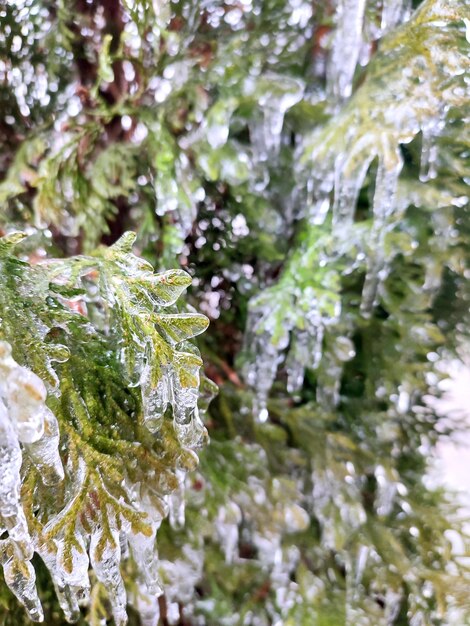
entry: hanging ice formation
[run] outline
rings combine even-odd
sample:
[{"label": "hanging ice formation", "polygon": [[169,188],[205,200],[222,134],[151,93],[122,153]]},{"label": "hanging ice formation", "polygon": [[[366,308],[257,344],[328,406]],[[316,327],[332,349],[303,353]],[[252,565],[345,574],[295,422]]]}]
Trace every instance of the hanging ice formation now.
[{"label": "hanging ice formation", "polygon": [[[337,257],[331,257],[329,251],[333,248],[351,257],[349,267],[362,269],[365,275],[360,310],[363,317],[369,317],[380,297],[382,285],[388,274],[391,260],[386,253],[386,237],[395,229],[412,198],[399,200],[400,174],[403,168],[402,145],[410,143],[421,132],[422,144],[420,181],[424,182],[435,177],[439,163],[437,143],[449,110],[462,105],[468,97],[468,88],[462,79],[470,68],[468,57],[458,48],[451,55],[446,47],[446,26],[465,18],[462,3],[424,2],[409,22],[391,32],[380,42],[379,51],[370,64],[364,81],[352,96],[352,82],[361,47],[365,2],[361,0],[339,0],[328,75],[331,103],[343,102],[342,108],[331,121],[313,132],[298,148],[299,178],[295,197],[308,203],[303,213],[310,224],[312,248],[291,257],[280,281],[290,293],[279,305],[276,300],[277,286],[270,288],[253,302],[246,332],[248,352],[252,354],[245,369],[245,378],[257,391],[256,414],[267,419],[266,400],[292,333],[292,339],[286,363],[289,389],[292,393],[301,386],[305,367],[318,370],[317,398],[326,408],[337,403],[342,364],[331,348],[322,354],[323,335],[328,325],[343,324],[340,299],[334,312],[326,308],[319,316],[318,309],[324,299],[332,296],[321,282],[307,294],[299,276],[306,272],[330,265],[334,275]],[[375,174],[370,230],[356,229],[356,207],[369,173]],[[408,16],[408,3],[383,2],[379,35],[388,31]],[[326,221],[331,206],[331,225]],[[336,239],[335,246],[329,245],[330,237]]]},{"label": "hanging ice formation", "polygon": [[265,161],[270,157],[275,157],[279,152],[284,119],[286,112],[302,99],[304,86],[300,80],[271,73],[266,73],[257,78],[250,78],[245,82],[244,91],[247,96],[255,97],[261,109],[263,121],[253,120],[250,126],[250,136],[255,158],[261,161]]},{"label": "hanging ice formation", "polygon": [[361,47],[364,12],[366,0],[339,0],[335,19],[336,25],[329,66],[328,77],[330,96],[334,101],[347,98],[351,95],[353,78]]}]

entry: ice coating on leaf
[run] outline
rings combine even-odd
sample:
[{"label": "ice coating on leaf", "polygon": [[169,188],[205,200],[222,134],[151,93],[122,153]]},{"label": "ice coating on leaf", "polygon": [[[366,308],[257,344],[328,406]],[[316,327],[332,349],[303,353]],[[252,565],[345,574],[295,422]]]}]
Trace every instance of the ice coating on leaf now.
[{"label": "ice coating on leaf", "polygon": [[170,400],[170,390],[168,378],[164,374],[155,384],[153,381],[152,371],[150,367],[146,366],[143,371],[141,377],[141,385],[143,405],[144,412],[143,416],[144,422],[151,432],[156,432],[161,428],[164,416]]},{"label": "ice coating on leaf", "polygon": [[[144,595],[162,594],[155,534],[169,510],[172,525],[184,525],[184,483],[186,474],[197,466],[196,450],[207,440],[207,432],[199,416],[198,400],[205,410],[215,390],[206,378],[199,394],[201,361],[198,350],[188,341],[206,329],[209,320],[188,306],[180,314],[173,304],[191,282],[187,273],[176,270],[155,274],[150,264],[131,253],[135,236],[128,232],[111,248],[101,248],[92,256],[78,256],[70,260],[50,261],[44,269],[46,280],[63,301],[65,313],[71,299],[79,301],[80,314],[72,313],[71,324],[80,324],[92,346],[90,352],[62,350],[60,344],[46,344],[54,359],[65,363],[61,368],[60,387],[51,409],[46,404],[46,389],[40,378],[12,358],[9,344],[0,341],[0,430],[5,431],[0,443],[5,448],[0,463],[0,531],[9,537],[0,544],[5,555],[14,550],[24,578],[8,576],[14,593],[24,593],[24,603],[37,618],[29,561],[37,551],[49,571],[66,620],[73,621],[96,592],[96,579],[105,587],[116,624],[126,624],[126,593],[120,570],[122,562],[131,559]],[[22,457],[38,475],[24,513],[19,501]],[[48,500],[46,514],[36,517],[37,502],[58,482],[57,502]],[[59,455],[59,428],[56,413],[64,430],[62,442],[68,453],[65,469]],[[171,407],[173,422],[164,423],[166,410]],[[105,362],[95,362],[97,343]],[[66,324],[58,326],[57,333],[69,330]],[[5,574],[11,562],[4,557]],[[44,324],[43,337],[51,330]]]},{"label": "ice coating on leaf", "polygon": [[[135,237],[132,233],[126,233],[110,248],[103,252],[104,263],[98,264],[103,279],[110,287],[110,304],[116,303],[122,313],[122,334],[124,338],[121,354],[131,379],[131,384],[141,387],[144,411],[143,421],[153,433],[159,431],[167,406],[172,406],[175,430],[183,445],[197,446],[203,438],[204,430],[199,420],[197,407],[200,381],[199,374],[202,362],[196,349],[186,341],[204,332],[209,322],[205,316],[192,311],[178,313],[166,312],[165,307],[171,306],[191,282],[189,275],[177,269],[155,275],[150,265],[132,254],[131,250]],[[113,264],[108,267],[107,260]]]},{"label": "ice coating on leaf", "polygon": [[22,232],[11,232],[8,234],[0,237],[0,256],[6,256],[11,252],[12,248],[22,241],[27,235]]},{"label": "ice coating on leaf", "polygon": [[15,362],[9,362],[4,359],[0,365],[6,377],[2,385],[4,398],[8,398],[8,409],[10,418],[15,425],[19,440],[24,443],[32,443],[39,440],[42,436],[44,431],[44,419],[46,391],[44,384],[34,373],[23,367],[17,366]]},{"label": "ice coating on leaf", "polygon": [[180,314],[173,314],[155,315],[153,319],[158,326],[164,331],[165,335],[172,343],[176,344],[199,335],[207,329],[209,322],[208,318],[204,315],[195,313],[182,313]]},{"label": "ice coating on leaf", "polygon": [[88,574],[90,561],[87,551],[87,542],[84,537],[82,532],[76,532],[74,536],[74,545],[68,545],[65,536],[59,535],[56,540],[57,548],[57,563],[63,574],[64,583],[69,586],[77,601],[88,596],[90,587],[89,575]]},{"label": "ice coating on leaf", "polygon": [[182,270],[168,270],[164,272],[155,274],[152,283],[154,290],[155,305],[160,306],[169,306],[175,303],[176,301],[184,291],[191,283],[191,278],[187,273]]}]

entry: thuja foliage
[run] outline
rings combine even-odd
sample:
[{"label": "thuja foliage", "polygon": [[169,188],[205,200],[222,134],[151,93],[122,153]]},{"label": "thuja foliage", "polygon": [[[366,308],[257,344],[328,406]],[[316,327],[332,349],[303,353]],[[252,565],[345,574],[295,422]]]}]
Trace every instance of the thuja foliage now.
[{"label": "thuja foliage", "polygon": [[1,6],[0,59],[0,564],[0,625],[11,626],[44,620],[47,624],[219,625],[424,626],[467,623],[470,618],[467,538],[448,497],[429,482],[428,461],[439,438],[450,434],[455,425],[430,403],[468,327],[469,220],[468,215],[469,150],[468,9],[465,0],[339,0],[324,3],[299,0],[86,1],[19,0]]}]

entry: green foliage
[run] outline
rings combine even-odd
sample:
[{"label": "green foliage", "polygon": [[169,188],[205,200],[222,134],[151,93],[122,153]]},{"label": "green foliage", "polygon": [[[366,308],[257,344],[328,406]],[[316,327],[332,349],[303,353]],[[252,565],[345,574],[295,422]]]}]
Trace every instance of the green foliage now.
[{"label": "green foliage", "polygon": [[[466,535],[447,495],[427,485],[428,460],[438,440],[455,427],[429,404],[468,327],[468,68],[465,1],[403,3],[387,1],[317,3],[280,0],[231,2],[75,2],[73,7],[35,0],[2,9],[4,62],[0,63],[1,138],[0,346],[0,424],[15,471],[11,489],[0,492],[0,558],[6,578],[0,585],[0,625],[30,623],[7,587],[23,601],[32,619],[41,617],[37,589],[48,625],[62,624],[65,617],[94,625],[109,619],[140,624],[232,625],[402,626],[442,625],[469,621],[467,563],[452,551],[450,539],[458,537],[467,556]],[[184,524],[184,489],[189,513]]]}]

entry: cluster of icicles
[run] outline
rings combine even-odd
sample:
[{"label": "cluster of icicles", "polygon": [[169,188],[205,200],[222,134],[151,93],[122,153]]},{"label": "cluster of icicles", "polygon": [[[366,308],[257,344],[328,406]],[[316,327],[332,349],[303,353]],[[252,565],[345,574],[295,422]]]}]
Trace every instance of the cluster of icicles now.
[{"label": "cluster of icicles", "polygon": [[[302,205],[297,214],[306,218],[313,227],[323,225],[330,210],[332,214],[331,234],[341,255],[356,248],[354,266],[366,269],[359,314],[366,318],[370,317],[391,266],[385,251],[386,237],[400,221],[413,198],[400,193],[399,180],[404,164],[401,145],[409,143],[421,132],[422,140],[420,182],[424,183],[437,177],[437,141],[443,130],[446,116],[450,108],[461,106],[469,87],[462,87],[462,78],[469,69],[468,58],[460,51],[450,55],[441,46],[440,36],[447,22],[455,21],[456,7],[464,14],[463,3],[451,8],[440,2],[426,1],[413,18],[419,28],[427,29],[429,59],[407,53],[401,41],[388,40],[381,57],[395,72],[387,89],[375,65],[350,102],[342,103],[351,96],[354,72],[364,46],[365,0],[339,0],[328,77],[328,96],[333,111],[339,111],[330,121],[305,138],[299,138],[297,160],[310,173],[306,179],[301,173],[291,203]],[[339,337],[331,350],[324,350],[325,330],[341,320],[341,300],[337,301],[334,313],[321,314],[332,295],[322,286],[300,295],[294,278],[290,286],[293,293],[291,306],[302,312],[300,322],[284,305],[275,305],[275,290],[270,297],[262,294],[251,302],[245,337],[246,354],[252,355],[245,367],[244,378],[256,391],[253,412],[261,423],[268,418],[267,399],[279,366],[286,358],[284,351],[289,347],[286,363],[289,392],[295,392],[302,387],[305,367],[318,371],[317,400],[326,408],[333,408],[339,400],[339,385],[344,362],[354,357],[354,348],[349,336]],[[359,195],[374,160],[378,162],[372,205],[372,224],[366,241],[352,236]],[[376,39],[409,16],[409,2],[383,2],[382,27],[375,34]],[[323,265],[336,258],[330,256],[328,246],[314,258]],[[435,293],[441,281],[426,276],[425,289],[433,283]],[[449,198],[450,205],[463,206],[466,198]],[[406,70],[401,69],[400,62],[407,64]],[[412,39],[407,45],[412,49]]]},{"label": "cluster of icicles", "polygon": [[45,485],[52,485],[63,480],[64,472],[58,451],[59,433],[57,420],[45,403],[47,392],[42,380],[28,369],[17,364],[11,355],[11,346],[3,340],[0,344],[0,532],[9,537],[0,541],[0,561],[3,567],[6,584],[25,606],[31,619],[35,621],[43,621],[43,612],[35,589],[35,572],[30,562],[34,554],[36,547],[28,528],[20,497],[22,457],[24,452],[28,458],[37,468]]},{"label": "cluster of icicles", "polygon": [[[71,542],[64,529],[54,534],[54,539],[47,538],[48,531],[60,526],[80,497],[90,489],[89,475],[85,461],[79,458],[78,468],[69,462],[63,467],[59,453],[59,429],[57,419],[46,405],[47,391],[41,379],[29,369],[18,364],[12,357],[10,344],[0,340],[0,534],[0,559],[6,584],[24,606],[31,620],[39,623],[45,618],[37,592],[35,571],[31,561],[35,553],[39,554],[50,573],[58,599],[67,621],[74,622],[80,617],[80,607],[89,605],[91,587],[89,572],[91,566],[95,578],[106,588],[116,626],[127,624],[126,604],[130,601],[139,612],[144,626],[156,626],[159,618],[158,596],[164,592],[160,584],[161,571],[168,569],[170,582],[173,564],[159,561],[155,545],[156,535],[162,520],[167,514],[173,527],[184,526],[184,479],[187,469],[197,466],[197,457],[190,449],[183,449],[184,463],[172,473],[175,480],[158,488],[148,484],[127,482],[122,485],[132,506],[146,517],[147,534],[133,531],[130,523],[119,511],[125,504],[116,502],[116,511],[108,506],[105,515],[96,510],[90,527],[85,528],[77,518]],[[29,525],[22,504],[22,485],[31,463],[35,466],[45,489],[67,480],[68,503],[42,530],[33,523]],[[128,599],[120,570],[121,560],[131,554],[136,567],[136,592]],[[167,592],[179,597],[180,588],[176,583]],[[88,498],[91,508],[95,504]]]}]

